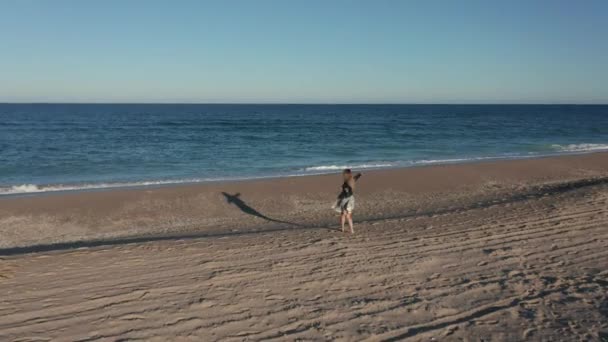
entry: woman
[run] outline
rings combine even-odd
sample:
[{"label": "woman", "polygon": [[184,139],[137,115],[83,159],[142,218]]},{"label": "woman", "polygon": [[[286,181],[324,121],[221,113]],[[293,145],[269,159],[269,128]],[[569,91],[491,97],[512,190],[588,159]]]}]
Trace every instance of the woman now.
[{"label": "woman", "polygon": [[341,191],[334,206],[334,209],[341,214],[341,228],[343,233],[345,231],[344,226],[346,221],[348,221],[349,226],[351,234],[355,234],[354,233],[352,218],[352,212],[355,206],[354,190],[355,186],[355,182],[361,177],[361,173],[359,173],[355,176],[352,175],[352,171],[349,169],[345,169],[342,174],[343,174],[344,183],[342,185]]}]

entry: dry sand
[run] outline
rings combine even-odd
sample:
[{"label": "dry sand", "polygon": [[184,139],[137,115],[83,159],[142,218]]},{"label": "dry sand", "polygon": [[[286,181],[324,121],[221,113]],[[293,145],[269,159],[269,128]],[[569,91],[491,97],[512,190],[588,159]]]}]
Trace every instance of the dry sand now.
[{"label": "dry sand", "polygon": [[[340,184],[337,175],[147,189],[62,194],[0,199],[0,341],[187,340],[365,340],[578,341],[608,340],[608,153],[577,156],[367,172],[357,190],[356,235],[339,233],[330,206]],[[241,196],[227,198],[222,193]]]}]

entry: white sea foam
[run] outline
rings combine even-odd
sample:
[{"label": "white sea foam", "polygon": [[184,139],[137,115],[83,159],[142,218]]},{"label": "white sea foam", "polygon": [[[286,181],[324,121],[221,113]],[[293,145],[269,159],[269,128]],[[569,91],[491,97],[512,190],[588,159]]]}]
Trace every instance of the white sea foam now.
[{"label": "white sea foam", "polygon": [[[10,195],[36,193],[71,191],[96,190],[122,188],[148,187],[168,185],[187,184],[228,181],[236,181],[275,178],[280,176],[254,176],[252,177],[236,177],[214,178],[198,178],[186,179],[164,180],[156,180],[133,182],[100,183],[70,184],[59,184],[45,185],[27,184],[8,186],[6,187],[0,186],[0,195]],[[288,177],[301,176],[305,174],[286,174],[279,177]]]},{"label": "white sea foam", "polygon": [[0,188],[0,194],[9,193],[24,193],[41,192],[40,188],[36,185],[32,184],[23,184],[21,185],[16,185],[9,188],[3,189],[5,188]]},{"label": "white sea foam", "polygon": [[567,152],[574,152],[601,151],[608,150],[608,144],[583,143],[584,144],[570,144],[566,145],[552,144],[552,148],[558,151]]},{"label": "white sea foam", "polygon": [[382,168],[391,167],[395,164],[385,163],[379,164],[370,164],[348,165],[328,165],[314,166],[305,168],[305,171],[328,171],[348,169],[359,169]]},{"label": "white sea foam", "polygon": [[501,156],[499,157],[480,157],[462,158],[440,159],[431,159],[403,161],[387,163],[376,163],[352,165],[325,165],[308,167],[303,170],[308,172],[315,171],[319,172],[340,170],[347,169],[375,169],[395,167],[403,167],[415,165],[440,164],[467,162],[490,159],[499,159],[508,158],[508,156]]},{"label": "white sea foam", "polygon": [[[185,179],[183,180],[169,180],[147,181],[135,182],[113,183],[100,183],[78,184],[65,184],[43,185],[29,184],[15,185],[7,187],[0,187],[0,195],[19,194],[36,193],[51,192],[66,191],[89,190],[100,189],[119,188],[144,186],[165,185],[185,183],[193,183],[205,181],[204,179]],[[208,179],[207,181],[212,181],[212,179]]]},{"label": "white sea foam", "polygon": [[440,159],[431,159],[417,160],[412,162],[412,164],[417,165],[439,164],[443,164],[462,163],[471,162],[483,160],[510,159],[514,156],[504,155],[502,156],[498,156],[478,157],[462,158]]}]

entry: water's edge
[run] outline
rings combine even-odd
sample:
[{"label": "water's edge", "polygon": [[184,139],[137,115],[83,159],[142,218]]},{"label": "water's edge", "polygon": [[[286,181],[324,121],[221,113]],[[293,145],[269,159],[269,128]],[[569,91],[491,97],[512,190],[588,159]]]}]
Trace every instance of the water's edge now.
[{"label": "water's edge", "polygon": [[267,180],[335,174],[346,168],[350,168],[354,171],[394,170],[430,167],[440,165],[447,165],[470,164],[514,160],[537,159],[566,156],[581,155],[608,152],[608,145],[606,148],[583,151],[574,151],[557,153],[513,156],[482,157],[439,160],[430,160],[423,162],[416,162],[409,165],[392,165],[388,164],[378,165],[352,165],[334,166],[323,169],[318,169],[313,172],[277,175],[243,177],[225,178],[211,178],[164,180],[147,180],[139,182],[93,183],[80,185],[76,184],[57,184],[43,185],[27,184],[8,187],[0,187],[0,198],[6,198],[40,196],[56,194],[120,190],[137,189],[151,189],[175,186],[185,186],[201,184],[243,182],[248,181]]}]

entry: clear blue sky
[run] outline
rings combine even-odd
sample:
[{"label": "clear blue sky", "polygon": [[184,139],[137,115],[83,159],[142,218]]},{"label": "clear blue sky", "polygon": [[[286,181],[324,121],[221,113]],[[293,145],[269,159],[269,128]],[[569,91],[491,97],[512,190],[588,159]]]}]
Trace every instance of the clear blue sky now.
[{"label": "clear blue sky", "polygon": [[439,1],[331,1],[231,0],[209,1],[130,1],[0,0],[0,102],[182,102],[417,103],[608,103],[608,0]]}]

